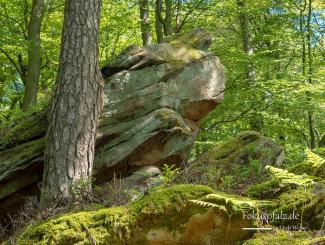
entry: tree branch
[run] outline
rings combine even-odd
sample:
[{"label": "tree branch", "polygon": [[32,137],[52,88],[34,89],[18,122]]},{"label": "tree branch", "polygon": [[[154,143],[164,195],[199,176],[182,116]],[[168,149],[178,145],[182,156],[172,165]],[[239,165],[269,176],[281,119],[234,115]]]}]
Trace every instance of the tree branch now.
[{"label": "tree branch", "polygon": [[15,61],[9,54],[9,53],[0,47],[0,52],[3,53],[10,62],[15,68],[21,77],[23,77],[23,74],[20,68],[20,67]]}]

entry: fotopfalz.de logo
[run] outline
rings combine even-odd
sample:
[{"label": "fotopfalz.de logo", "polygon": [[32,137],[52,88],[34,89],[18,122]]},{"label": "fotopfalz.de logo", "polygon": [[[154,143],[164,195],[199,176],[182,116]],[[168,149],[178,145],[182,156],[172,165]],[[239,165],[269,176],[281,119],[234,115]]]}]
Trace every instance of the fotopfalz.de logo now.
[{"label": "fotopfalz.de logo", "polygon": [[280,212],[274,212],[270,213],[262,212],[257,213],[254,209],[252,212],[244,212],[243,217],[245,219],[247,219],[252,220],[252,219],[261,221],[263,223],[268,223],[277,220],[299,220],[300,216],[294,209],[292,212],[293,213],[285,213],[281,210]]},{"label": "fotopfalz.de logo", "polygon": [[[255,210],[251,211],[253,212],[249,212],[245,211],[243,214],[243,218],[246,219],[251,220],[255,220],[259,221],[260,224],[268,224],[273,221],[280,220],[296,220],[298,223],[300,220],[300,215],[294,210],[290,213],[285,213],[281,210],[280,212],[274,212],[270,213],[264,212],[255,212]],[[307,230],[307,227],[303,227],[300,225],[297,225],[293,226],[283,226],[280,228],[287,230]],[[268,227],[245,227],[247,228],[243,228],[243,230],[271,230],[274,228]]]}]

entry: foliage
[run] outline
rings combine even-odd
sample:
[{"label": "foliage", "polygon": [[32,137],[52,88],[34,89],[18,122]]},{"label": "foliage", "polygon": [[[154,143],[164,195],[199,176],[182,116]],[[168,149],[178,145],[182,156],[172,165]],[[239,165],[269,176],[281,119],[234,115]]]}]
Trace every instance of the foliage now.
[{"label": "foliage", "polygon": [[163,173],[161,177],[159,177],[162,181],[161,187],[159,188],[164,188],[169,187],[174,183],[175,177],[176,179],[180,172],[180,168],[175,167],[175,165],[170,165],[164,164],[162,169],[162,173]]},{"label": "foliage", "polygon": [[[320,202],[314,194],[323,196],[324,190],[313,190],[315,182],[322,184],[325,177],[324,148],[312,149],[311,135],[315,134],[318,142],[325,131],[324,111],[325,107],[325,64],[324,60],[325,34],[325,2],[320,0],[286,0],[280,1],[268,0],[246,1],[245,8],[239,8],[237,0],[198,0],[180,1],[172,0],[172,30],[174,34],[198,28],[203,28],[211,33],[213,38],[210,52],[220,57],[225,67],[227,79],[224,101],[200,123],[200,132],[191,157],[191,161],[196,159],[199,155],[217,145],[219,150],[217,163],[233,171],[223,173],[215,166],[207,169],[205,178],[213,187],[228,189],[241,188],[237,183],[259,179],[264,173],[263,162],[251,157],[243,164],[236,163],[231,166],[224,158],[234,146],[248,152],[254,150],[226,142],[242,131],[254,130],[273,139],[285,149],[286,161],[282,169],[273,167],[265,168],[270,176],[267,181],[249,187],[244,194],[258,198],[279,198],[281,206],[298,207],[309,212],[305,216],[311,215],[316,202]],[[44,19],[41,31],[41,76],[38,94],[38,103],[25,113],[21,111],[24,88],[22,74],[28,62],[28,48],[27,31],[32,5],[32,0],[0,1],[0,102],[0,133],[9,130],[7,137],[0,138],[0,149],[26,141],[27,132],[21,132],[26,125],[20,125],[22,118],[33,117],[48,106],[54,87],[59,61],[61,33],[62,29],[64,1],[44,0]],[[100,30],[100,64],[103,65],[127,46],[132,44],[141,45],[141,28],[139,14],[139,1],[103,0]],[[115,213],[110,220],[104,220],[105,212],[91,218],[95,223],[99,220],[107,222],[107,226],[121,237],[129,232],[128,228],[120,228],[130,221],[122,220],[119,224],[119,217],[125,217],[125,209],[117,208],[108,212]],[[90,238],[92,232],[85,226],[80,226],[75,220],[87,223],[84,216],[74,216],[57,222],[58,231],[69,237],[71,231],[78,239],[85,234],[76,234],[75,230],[83,230]],[[146,193],[129,193],[141,197],[132,206],[133,210],[151,213],[155,210],[140,210],[150,201],[159,213],[173,205],[162,203],[160,195],[148,193],[154,198],[146,198]],[[162,185],[156,191],[172,186],[180,171],[177,167],[165,165],[163,169]],[[242,14],[247,15],[249,22],[247,28],[252,49],[252,55],[247,54],[243,48],[243,31],[239,19]],[[149,29],[154,43],[157,39],[155,32],[155,1],[149,0]],[[73,187],[77,197],[88,198],[84,188],[86,182],[82,181]],[[272,235],[264,237],[258,236],[248,244],[268,244],[276,236]],[[194,203],[203,206],[220,208],[220,204],[208,200],[192,199]],[[43,130],[46,122],[43,116],[40,125],[27,125],[34,135]],[[305,240],[305,234],[295,233],[291,234],[292,242],[299,244]],[[279,244],[291,241],[282,231],[277,231]],[[251,67],[254,72],[254,82],[249,82],[246,76],[247,67]],[[308,11],[307,4],[311,1],[311,23],[308,27]],[[43,147],[43,140],[36,145],[31,144],[29,151]],[[168,193],[179,205],[184,203],[172,193]],[[102,239],[103,230],[93,230]],[[40,229],[45,232],[48,227],[45,222]],[[179,194],[184,192],[176,187],[175,192]],[[197,198],[187,192],[186,197]],[[64,231],[68,222],[71,229]],[[203,188],[205,194],[211,193]],[[163,12],[167,11],[164,5]]]},{"label": "foliage", "polygon": [[292,172],[296,174],[306,174],[323,178],[325,178],[325,159],[316,154],[307,148],[305,151],[306,157],[306,159],[302,162],[293,166],[293,167],[289,169],[291,173]]}]

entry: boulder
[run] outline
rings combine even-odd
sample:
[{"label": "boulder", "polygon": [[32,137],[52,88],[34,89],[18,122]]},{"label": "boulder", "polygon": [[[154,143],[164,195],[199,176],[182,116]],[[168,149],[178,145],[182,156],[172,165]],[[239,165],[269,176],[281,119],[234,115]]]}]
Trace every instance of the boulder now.
[{"label": "boulder", "polygon": [[[224,67],[216,56],[199,49],[206,49],[211,40],[211,35],[201,30],[197,30],[183,36],[178,36],[160,44],[151,45],[147,47],[139,47],[132,45],[111,61],[102,70],[103,74],[106,79],[105,89],[104,108],[99,124],[96,145],[96,154],[94,164],[94,179],[97,184],[111,179],[116,175],[127,175],[144,166],[165,164],[164,163],[178,164],[187,159],[195,140],[198,130],[197,121],[203,117],[217,106],[223,99],[223,93],[225,84]],[[42,177],[43,163],[44,136],[47,127],[46,114],[45,110],[40,113],[35,113],[0,129],[0,218],[20,206],[23,200],[32,193],[38,193],[38,185]]]},{"label": "boulder", "polygon": [[189,165],[182,173],[178,180],[184,182],[210,185],[217,189],[220,189],[232,193],[243,194],[246,187],[263,179],[266,175],[264,167],[267,165],[280,166],[284,159],[284,149],[271,139],[263,136],[260,133],[252,131],[248,131],[242,133],[226,142],[222,144],[214,146],[202,154],[198,156],[196,160],[189,164]]},{"label": "boulder", "polygon": [[155,187],[160,186],[163,182],[162,173],[158,167],[154,166],[145,166],[140,169],[136,171],[129,176],[125,177],[120,177],[116,176],[111,180],[107,182],[102,183],[95,185],[94,190],[94,195],[96,199],[100,200],[101,203],[105,203],[107,206],[111,206],[125,204],[136,199],[140,197],[151,190]]},{"label": "boulder", "polygon": [[170,188],[157,190],[125,206],[107,208],[91,211],[87,211],[70,214],[66,214],[48,221],[28,227],[18,240],[17,244],[114,244],[150,244],[154,245],[167,244],[235,244],[239,241],[247,239],[253,235],[252,231],[241,229],[249,227],[256,227],[256,221],[252,219],[246,219],[243,213],[256,211],[257,207],[252,200],[215,192],[209,187],[197,185],[177,185]]}]

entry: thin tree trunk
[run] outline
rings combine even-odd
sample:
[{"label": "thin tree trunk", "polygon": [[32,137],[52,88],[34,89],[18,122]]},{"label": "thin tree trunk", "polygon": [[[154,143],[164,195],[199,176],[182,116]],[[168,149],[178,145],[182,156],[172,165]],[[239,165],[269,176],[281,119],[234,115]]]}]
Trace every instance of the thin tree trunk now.
[{"label": "thin tree trunk", "polygon": [[254,80],[254,71],[251,63],[250,58],[253,54],[253,48],[251,44],[250,36],[249,31],[249,22],[248,15],[244,12],[246,11],[246,7],[245,0],[237,0],[237,4],[239,9],[239,16],[240,26],[242,37],[243,49],[246,54],[247,55],[249,60],[248,63],[246,70],[246,78],[248,82],[253,82]]},{"label": "thin tree trunk", "polygon": [[165,4],[166,8],[165,13],[165,18],[164,22],[165,22],[164,28],[164,32],[166,36],[171,35],[173,32],[172,21],[173,17],[172,10],[172,0],[165,0]]},{"label": "thin tree trunk", "polygon": [[[249,27],[249,18],[246,12],[246,5],[245,0],[237,0],[237,4],[239,11],[239,16],[240,28],[242,36],[242,39],[243,49],[247,56],[248,62],[247,60],[246,69],[246,81],[250,84],[254,83],[255,81],[255,71],[252,63],[251,58],[254,53],[253,47],[252,47],[250,34]],[[263,116],[258,112],[253,112],[250,118],[249,119],[249,123],[250,127],[252,130],[260,132],[262,130],[263,126]]]},{"label": "thin tree trunk", "polygon": [[163,24],[161,18],[162,5],[162,1],[160,0],[156,0],[155,5],[155,26],[157,42],[160,43],[162,40],[164,36],[163,29]]},{"label": "thin tree trunk", "polygon": [[176,15],[175,26],[175,30],[177,33],[180,28],[181,26],[181,20],[182,4],[182,0],[177,0]]},{"label": "thin tree trunk", "polygon": [[140,10],[141,28],[142,36],[143,46],[145,46],[149,45],[151,41],[150,38],[151,37],[150,32],[150,26],[149,13],[149,9],[148,0],[141,0],[140,3]]},{"label": "thin tree trunk", "polygon": [[[99,67],[98,60],[99,49],[98,46],[100,11],[101,9],[101,0],[66,0],[61,48],[60,63],[56,87],[50,110],[49,121],[49,126],[47,134],[47,141],[45,149],[45,166],[43,180],[42,201],[52,200],[65,201],[75,194],[73,188],[74,185],[81,185],[82,189],[82,195],[87,195],[91,190],[91,177],[93,165],[96,129],[100,112],[102,107],[103,83]],[[81,198],[81,195],[75,198]]]},{"label": "thin tree trunk", "polygon": [[[312,67],[312,57],[311,38],[312,31],[311,27],[312,7],[312,0],[308,0],[308,6],[307,25],[307,48],[308,68],[308,83],[312,85],[312,72],[313,74]],[[309,132],[310,134],[310,145],[311,149],[315,149],[317,147],[314,124],[314,119],[313,112],[310,110],[308,113]],[[311,101],[311,98],[308,99]]]},{"label": "thin tree trunk", "polygon": [[26,111],[31,105],[36,103],[37,99],[38,86],[40,74],[41,65],[40,44],[41,46],[40,34],[42,21],[43,11],[43,0],[33,0],[32,5],[32,11],[31,16],[28,27],[28,39],[29,43],[28,50],[28,64],[27,69],[25,90],[23,104],[23,111]]}]

